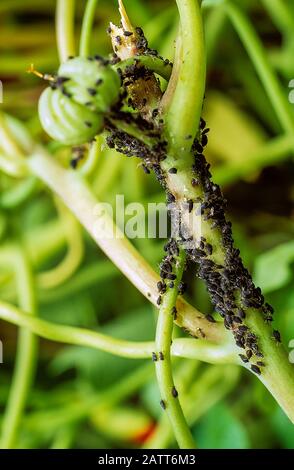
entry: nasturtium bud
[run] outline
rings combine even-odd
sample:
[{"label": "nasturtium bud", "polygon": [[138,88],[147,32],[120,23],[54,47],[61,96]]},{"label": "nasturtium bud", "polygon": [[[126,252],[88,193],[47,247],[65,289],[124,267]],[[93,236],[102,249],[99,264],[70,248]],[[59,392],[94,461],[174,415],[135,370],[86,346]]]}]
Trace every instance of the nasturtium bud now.
[{"label": "nasturtium bud", "polygon": [[118,101],[120,92],[120,78],[116,71],[105,61],[101,58],[91,58],[75,57],[60,65],[56,78],[52,80],[51,85],[42,94],[39,101],[39,115],[44,130],[54,139],[67,145],[79,145],[91,140],[102,131],[105,114]]},{"label": "nasturtium bud", "polygon": [[58,76],[61,80],[63,90],[76,102],[87,106],[91,109],[102,113],[107,112],[110,108],[119,99],[120,85],[120,79],[118,73],[100,57],[94,58],[75,57],[62,64],[59,68],[58,72]]},{"label": "nasturtium bud", "polygon": [[59,89],[46,88],[42,94],[39,101],[39,114],[42,125],[44,129],[53,139],[58,141],[67,145],[78,145],[91,140],[102,130],[103,124],[103,115],[92,111],[85,106],[83,106],[64,95]]}]

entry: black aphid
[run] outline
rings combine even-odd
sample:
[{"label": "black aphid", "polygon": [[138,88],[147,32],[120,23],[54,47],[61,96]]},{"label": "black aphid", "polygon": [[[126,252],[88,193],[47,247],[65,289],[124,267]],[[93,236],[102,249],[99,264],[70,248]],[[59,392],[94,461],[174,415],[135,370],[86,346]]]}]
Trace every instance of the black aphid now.
[{"label": "black aphid", "polygon": [[207,314],[206,316],[205,314],[205,317],[209,322],[214,323],[216,322],[214,318],[211,314]]},{"label": "black aphid", "polygon": [[157,355],[155,352],[152,352],[152,361],[155,362],[158,360]]},{"label": "black aphid", "polygon": [[160,351],[159,354],[159,358],[162,362],[164,359],[164,355],[162,351]]},{"label": "black aphid", "polygon": [[166,404],[164,400],[160,400],[160,405],[163,410],[167,409],[166,408]]},{"label": "black aphid", "polygon": [[164,282],[160,281],[158,282],[157,283],[157,288],[159,292],[160,293],[162,294],[166,292],[166,284]]},{"label": "black aphid", "polygon": [[150,174],[150,171],[147,166],[143,164],[142,167],[143,170],[145,174]]},{"label": "black aphid", "polygon": [[167,171],[171,174],[176,174],[177,172],[177,168],[173,167],[171,168]]},{"label": "black aphid", "polygon": [[239,356],[244,363],[248,363],[249,361],[248,357],[242,354],[239,354]]},{"label": "black aphid", "polygon": [[95,96],[97,94],[97,90],[94,88],[87,88],[87,91],[91,96]]},{"label": "black aphid", "polygon": [[186,283],[181,281],[178,286],[178,291],[180,295],[183,295],[187,288],[187,284]]},{"label": "black aphid", "polygon": [[176,386],[173,386],[171,392],[172,396],[175,398],[179,397],[178,396],[178,392],[175,387]]},{"label": "black aphid", "polygon": [[273,330],[273,337],[277,343],[278,342],[281,343],[281,336],[279,331],[277,330]]},{"label": "black aphid", "polygon": [[187,201],[188,208],[188,212],[191,213],[193,208],[193,200],[191,199]]},{"label": "black aphid", "polygon": [[133,32],[128,31],[124,31],[124,33],[123,34],[127,37],[133,35]]},{"label": "black aphid", "polygon": [[252,366],[251,364],[251,370],[257,374],[260,375],[261,373],[261,371],[259,367],[253,364]]},{"label": "black aphid", "polygon": [[159,295],[156,301],[157,305],[160,305],[162,300],[162,297],[160,296]]}]

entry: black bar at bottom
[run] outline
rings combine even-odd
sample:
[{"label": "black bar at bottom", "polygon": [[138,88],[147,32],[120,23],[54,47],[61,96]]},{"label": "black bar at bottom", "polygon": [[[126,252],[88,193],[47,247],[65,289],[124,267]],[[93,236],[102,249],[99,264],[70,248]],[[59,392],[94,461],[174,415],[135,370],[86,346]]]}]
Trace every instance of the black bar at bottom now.
[{"label": "black bar at bottom", "polygon": [[286,459],[293,460],[293,454],[291,450],[195,450],[123,450],[119,449],[105,450],[100,449],[96,450],[4,450],[0,451],[0,468],[6,469],[9,466],[14,465],[16,469],[21,468],[27,464],[32,468],[41,468],[45,464],[47,468],[52,466],[52,470],[56,468],[72,468],[87,469],[98,468],[104,465],[115,468],[137,468],[143,466],[174,465],[188,467],[196,465],[205,468],[209,464],[214,465],[218,468],[223,465],[227,468],[232,468],[237,469],[252,464],[265,466],[267,463],[273,465],[285,463]]}]

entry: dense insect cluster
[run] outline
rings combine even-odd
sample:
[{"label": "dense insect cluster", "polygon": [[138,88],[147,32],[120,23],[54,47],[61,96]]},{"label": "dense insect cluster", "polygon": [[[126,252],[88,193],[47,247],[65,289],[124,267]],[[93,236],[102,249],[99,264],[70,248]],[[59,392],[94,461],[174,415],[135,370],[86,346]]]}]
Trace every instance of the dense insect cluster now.
[{"label": "dense insect cluster", "polygon": [[[212,182],[208,164],[203,154],[204,149],[208,142],[208,131],[205,121],[201,119],[198,134],[192,145],[193,161],[190,180],[191,192],[183,207],[177,209],[181,227],[180,239],[170,241],[166,247],[167,254],[160,265],[160,274],[162,279],[158,285],[159,295],[156,303],[160,305],[167,287],[172,288],[176,277],[173,271],[173,264],[180,244],[190,240],[189,248],[185,248],[189,259],[197,264],[199,277],[204,280],[216,311],[220,314],[224,321],[224,326],[233,333],[237,346],[244,350],[239,357],[245,363],[250,362],[253,372],[260,373],[264,363],[258,359],[263,357],[257,336],[250,329],[246,321],[246,315],[255,312],[262,315],[266,323],[272,322],[273,308],[266,303],[259,287],[255,287],[251,276],[242,263],[239,250],[234,247],[231,224],[225,217],[226,202],[218,185]],[[126,155],[139,157],[142,161],[142,168],[147,173],[153,170],[158,180],[165,190],[168,207],[172,203],[178,203],[177,198],[169,184],[169,178],[180,178],[175,163],[168,168],[163,163],[167,159],[168,149],[164,136],[164,124],[157,105],[162,94],[159,83],[153,72],[141,64],[139,59],[128,66],[111,70],[111,64],[119,63],[120,57],[116,54],[109,60],[97,55],[88,59],[74,58],[61,65],[58,75],[51,80],[51,89],[60,91],[66,98],[73,99],[76,105],[82,105],[90,111],[107,112],[103,117],[104,128],[108,131],[107,145]],[[132,40],[136,53],[158,56],[157,52],[148,47],[148,43],[141,28],[136,28],[134,32],[125,30],[121,27],[117,29],[124,35],[116,34],[115,39],[118,48],[126,40]],[[187,233],[184,215],[194,212],[199,216],[209,229],[204,237],[194,238],[194,234]],[[110,94],[103,95],[100,91],[109,78],[111,83]],[[84,79],[85,65],[88,71],[86,85],[81,86],[79,82],[79,73]],[[178,286],[178,294],[183,294],[187,285],[181,281]],[[280,342],[279,332],[273,331],[273,340]],[[93,122],[89,119],[84,119],[85,127],[91,127]],[[207,320],[211,322],[215,321],[213,315],[207,315]],[[78,162],[80,157],[72,162],[74,168]],[[203,337],[202,331],[198,331],[196,336]],[[128,132],[129,128],[135,129],[134,133]],[[186,140],[192,139],[192,135],[187,135]],[[221,257],[214,255],[217,250]],[[170,63],[161,58],[166,65]],[[176,310],[171,313],[176,317]],[[97,73],[91,74],[93,68]]]},{"label": "dense insect cluster", "polygon": [[[193,164],[191,170],[191,186],[195,193],[195,197],[187,199],[184,210],[190,213],[195,210],[197,215],[201,216],[203,222],[209,226],[210,233],[217,233],[216,237],[219,245],[218,249],[222,254],[222,262],[217,263],[214,254],[217,245],[212,240],[208,240],[209,236],[194,240],[193,236],[181,235],[181,240],[169,242],[166,247],[167,254],[160,265],[160,275],[162,279],[158,284],[159,296],[156,304],[161,305],[161,296],[165,293],[168,283],[173,283],[175,277],[172,267],[174,256],[173,250],[179,251],[178,244],[188,240],[192,241],[193,246],[186,249],[189,259],[198,265],[198,276],[205,281],[213,305],[224,321],[224,326],[232,331],[237,346],[245,351],[240,354],[240,358],[245,364],[251,362],[251,370],[259,375],[264,363],[258,359],[263,357],[258,338],[246,324],[246,313],[255,312],[262,316],[267,323],[272,321],[273,309],[269,304],[264,302],[264,298],[259,287],[255,287],[251,276],[242,263],[239,250],[234,247],[231,224],[226,219],[225,214],[226,202],[218,185],[212,182],[208,164],[203,154],[204,149],[208,142],[208,131],[205,121],[201,119],[198,134],[192,145]],[[159,181],[166,191],[167,200],[168,204],[176,202],[176,196],[171,191],[167,182],[167,174],[177,175],[178,171],[175,165],[164,171],[162,163],[166,158],[167,148],[166,142],[161,138],[162,123],[158,121],[158,113],[154,112],[151,120],[141,116],[140,122],[134,123],[134,117],[130,118],[139,130],[152,137],[156,143],[151,146],[125,132],[109,127],[110,135],[107,139],[108,145],[127,155],[140,157],[144,163],[144,171],[149,172],[151,168]],[[150,74],[136,63],[127,70],[123,79],[126,87],[138,79],[149,80]],[[150,52],[142,32],[141,34],[140,53]],[[179,293],[183,294],[186,287],[184,283],[179,283]],[[273,337],[277,343],[281,340],[278,332],[274,332]],[[207,315],[207,321],[215,322],[213,315]],[[204,337],[199,330],[197,337]],[[183,214],[179,213],[180,220]],[[133,106],[138,111],[139,107]],[[177,312],[172,312],[175,317]],[[190,135],[186,139],[192,139]]]}]

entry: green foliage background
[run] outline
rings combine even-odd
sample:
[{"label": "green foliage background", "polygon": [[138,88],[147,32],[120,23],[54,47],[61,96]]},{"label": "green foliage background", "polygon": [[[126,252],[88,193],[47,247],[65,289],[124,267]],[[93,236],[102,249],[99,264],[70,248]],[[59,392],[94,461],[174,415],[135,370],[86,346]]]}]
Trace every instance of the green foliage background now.
[{"label": "green foliage background", "polygon": [[[216,181],[221,184],[227,199],[236,242],[247,265],[275,310],[275,323],[287,345],[294,336],[294,270],[292,161],[294,145],[286,145],[278,122],[250,61],[229,21],[219,8],[205,10],[208,74],[204,113],[211,131],[207,154]],[[72,448],[107,447],[171,447],[175,445],[168,423],[162,415],[152,364],[120,358],[85,348],[60,345],[41,340],[37,375],[20,428],[17,446],[33,448],[56,447]],[[294,429],[267,391],[254,377],[231,366],[213,366],[186,360],[175,361],[176,382],[187,400],[196,443],[203,448],[292,448],[294,440]],[[82,233],[84,253],[76,270],[70,278],[53,289],[37,287],[40,316],[53,322],[96,329],[121,338],[136,340],[152,340],[155,332],[155,311],[104,256],[86,234]],[[54,31],[54,1],[2,0],[0,4],[0,77],[4,86],[4,110],[24,121],[37,140],[48,142],[38,121],[37,102],[45,83],[25,73],[31,62],[37,69],[49,73],[57,69],[58,63]],[[38,272],[55,266],[66,254],[64,222],[50,193],[31,176],[24,184],[0,173],[0,242],[15,240],[25,245]],[[292,19],[284,16],[278,2],[238,0],[252,21],[287,96],[289,92],[289,81],[294,78],[294,6],[292,1],[281,0],[291,11]],[[126,202],[164,202],[164,196],[153,176],[146,177],[136,161],[105,150],[101,155],[92,183],[96,196],[114,204],[116,194],[124,193]],[[166,0],[124,0],[133,23],[142,26],[151,46],[158,49],[162,55],[172,59],[177,28],[175,2]],[[0,367],[0,408],[3,412],[7,400],[15,356],[16,328],[0,321],[0,337],[4,346],[4,363]],[[110,42],[105,32],[108,22],[119,20],[114,1],[101,0],[97,11],[92,50],[101,54],[110,53]],[[204,313],[212,313],[212,308],[203,285],[190,270],[187,275],[189,300]],[[163,240],[140,239],[133,242],[156,269],[162,256]],[[0,298],[15,302],[15,292],[5,274],[0,273]],[[66,161],[70,159],[69,152],[50,142],[51,150]],[[80,26],[84,2],[77,1],[77,26]],[[266,145],[277,138],[278,151],[272,153]],[[80,228],[75,226],[76,236],[80,237]]]}]

